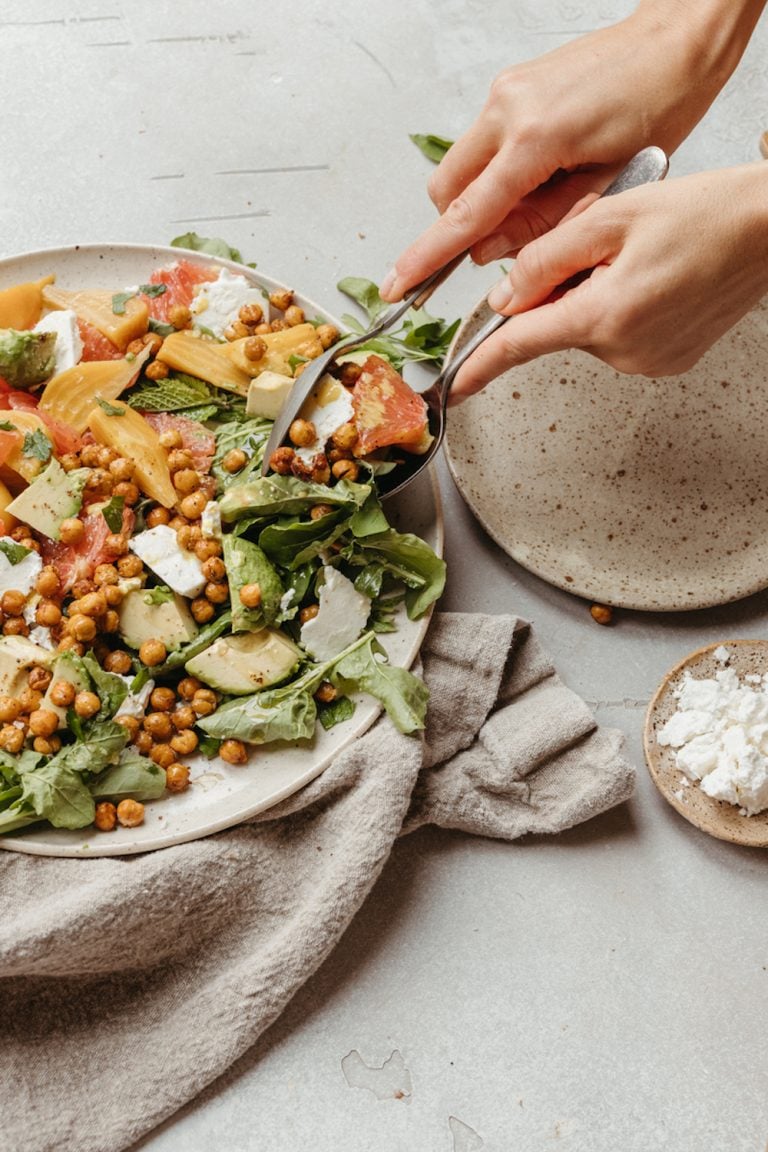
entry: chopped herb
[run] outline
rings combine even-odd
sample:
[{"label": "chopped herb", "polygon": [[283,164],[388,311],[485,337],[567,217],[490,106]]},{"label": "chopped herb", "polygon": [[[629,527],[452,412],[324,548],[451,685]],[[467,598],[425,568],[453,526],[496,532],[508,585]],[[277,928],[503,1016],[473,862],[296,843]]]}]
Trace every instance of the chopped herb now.
[{"label": "chopped herb", "polygon": [[22,451],[24,456],[38,459],[44,462],[50,459],[52,451],[52,443],[41,429],[36,429],[34,432],[25,434],[23,442]]},{"label": "chopped herb", "polygon": [[293,354],[288,357],[288,364],[292,373],[295,372],[296,368],[300,365],[308,362],[308,358],[300,355]]},{"label": "chopped herb", "polygon": [[158,586],[145,590],[142,597],[145,604],[150,605],[157,605],[169,602],[173,600],[174,594],[170,588],[164,585],[158,585]]},{"label": "chopped herb", "polygon": [[[395,331],[366,342],[355,351],[366,350],[388,359],[399,372],[406,361],[417,361],[431,363],[437,368],[441,366],[460,321],[456,320],[449,325],[445,320],[433,316],[423,308],[406,313],[401,327]],[[373,322],[388,305],[381,298],[377,286],[374,282],[358,277],[347,277],[338,282],[337,288],[357,302],[366,313],[369,321]],[[342,318],[352,331],[362,334],[366,328],[354,317],[347,315]]]},{"label": "chopped herb", "polygon": [[18,430],[13,424],[8,421],[0,421],[0,430],[9,431],[16,431]]},{"label": "chopped herb", "polygon": [[453,144],[453,141],[431,134],[411,134],[410,139],[420,150],[424,156],[435,163],[439,163]]},{"label": "chopped herb", "polygon": [[112,297],[112,312],[116,315],[125,315],[127,302],[135,296],[135,291],[115,293]]},{"label": "chopped herb", "polygon": [[119,533],[122,529],[124,505],[124,497],[120,496],[112,496],[110,500],[102,509],[102,514],[109,528],[111,533]]},{"label": "chopped herb", "polygon": [[25,558],[29,554],[31,550],[12,540],[4,538],[0,540],[0,551],[5,555],[12,565],[15,565]]},{"label": "chopped herb", "polygon": [[167,285],[164,283],[160,283],[156,284],[144,284],[139,286],[139,292],[151,298],[155,298],[164,294],[167,290]]},{"label": "chopped herb", "polygon": [[148,327],[150,331],[156,333],[164,338],[176,331],[176,329],[171,325],[150,317],[148,321]]},{"label": "chopped herb", "polygon": [[97,403],[107,415],[121,417],[125,415],[125,407],[115,406],[108,401],[100,397],[96,397],[96,401]]}]

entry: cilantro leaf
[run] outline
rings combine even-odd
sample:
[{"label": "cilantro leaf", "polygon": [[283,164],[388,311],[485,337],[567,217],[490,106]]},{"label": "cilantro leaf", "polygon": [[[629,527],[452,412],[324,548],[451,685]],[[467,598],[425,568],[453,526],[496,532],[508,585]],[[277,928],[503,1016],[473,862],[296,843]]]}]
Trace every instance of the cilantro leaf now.
[{"label": "cilantro leaf", "polygon": [[38,428],[33,432],[25,434],[22,447],[22,452],[24,456],[34,458],[45,462],[50,459],[52,451],[52,446],[51,442],[43,431]]}]

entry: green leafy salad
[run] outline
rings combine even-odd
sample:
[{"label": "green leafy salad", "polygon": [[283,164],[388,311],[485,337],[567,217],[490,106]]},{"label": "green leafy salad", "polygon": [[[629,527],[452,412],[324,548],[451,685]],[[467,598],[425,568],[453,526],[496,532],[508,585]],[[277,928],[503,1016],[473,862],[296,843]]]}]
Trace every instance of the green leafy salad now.
[{"label": "green leafy salad", "polygon": [[[146,802],[193,787],[200,757],[258,769],[260,747],[314,740],[318,724],[327,730],[352,718],[359,693],[376,698],[402,733],[416,733],[424,727],[428,693],[421,679],[388,661],[381,636],[427,614],[444,589],[445,563],[422,538],[392,526],[377,495],[376,476],[430,445],[425,406],[399,375],[406,359],[439,365],[455,328],[421,310],[407,315],[400,330],[341,358],[318,383],[262,477],[265,450],[274,419],[303,367],[341,337],[339,332],[322,318],[308,317],[290,290],[268,293],[231,269],[180,254],[177,261],[148,273],[146,283],[103,291],[80,285],[60,287],[54,276],[0,290],[0,792],[0,834],[45,821],[58,828],[111,830],[143,823]],[[372,282],[351,277],[338,285],[373,318],[385,306]],[[228,244],[187,234],[173,244],[209,256],[242,259]]]}]

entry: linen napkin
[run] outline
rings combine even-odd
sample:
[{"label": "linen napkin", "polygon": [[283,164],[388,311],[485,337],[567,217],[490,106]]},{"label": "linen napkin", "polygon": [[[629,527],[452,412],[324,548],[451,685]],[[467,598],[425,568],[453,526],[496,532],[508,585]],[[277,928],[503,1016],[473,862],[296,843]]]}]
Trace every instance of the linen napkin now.
[{"label": "linen napkin", "polygon": [[425,738],[402,737],[384,716],[301,792],[247,823],[204,839],[139,856],[71,861],[0,851],[0,987],[3,997],[0,1054],[4,1091],[2,1146],[12,1152],[118,1152],[135,1142],[216,1079],[256,1041],[335,946],[380,874],[397,837],[427,823],[510,840],[529,832],[554,833],[587,819],[628,798],[635,779],[617,731],[599,729],[584,701],[562,684],[529,627],[510,616],[435,614],[422,650],[423,674],[432,694]]}]

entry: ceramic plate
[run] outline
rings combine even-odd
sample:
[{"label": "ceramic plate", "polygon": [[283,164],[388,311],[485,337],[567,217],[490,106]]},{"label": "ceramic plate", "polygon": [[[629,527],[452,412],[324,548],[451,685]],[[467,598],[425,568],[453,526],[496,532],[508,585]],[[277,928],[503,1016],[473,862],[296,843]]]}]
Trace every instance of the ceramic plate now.
[{"label": "ceramic plate", "polygon": [[[645,756],[650,773],[661,794],[685,819],[712,836],[735,843],[755,847],[768,847],[768,810],[751,816],[742,815],[736,806],[707,796],[696,783],[688,780],[676,765],[673,749],[658,743],[657,734],[676,710],[675,693],[687,672],[697,679],[712,679],[717,671],[730,665],[742,679],[749,674],[762,674],[768,671],[768,640],[735,640],[712,644],[689,655],[668,673],[651,701],[646,718],[644,734]],[[719,648],[725,648],[730,656],[727,666],[714,655]]]},{"label": "ceramic plate", "polygon": [[[446,458],[460,491],[488,533],[515,560],[550,583],[593,601],[636,609],[669,611],[701,608],[729,602],[768,587],[768,306],[762,305],[746,317],[687,374],[658,381],[619,374],[583,352],[553,354],[508,372],[479,394],[448,413]],[[465,323],[457,339],[459,346],[490,314],[483,305]]]},{"label": "ceramic plate", "polygon": [[[120,828],[108,834],[91,829],[70,831],[38,826],[0,839],[0,848],[43,855],[77,857],[133,854],[199,838],[233,825],[278,803],[315,778],[341,749],[365,731],[380,713],[380,706],[369,697],[359,697],[353,719],[326,732],[320,726],[312,744],[257,749],[247,767],[234,767],[220,760],[187,760],[192,770],[192,785],[187,792],[147,804],[145,824],[135,829]],[[40,251],[0,261],[0,288],[53,273],[62,288],[94,287],[116,289],[145,282],[154,269],[165,266],[180,258],[180,249],[131,245],[90,245]],[[410,487],[404,499],[393,498],[387,505],[387,514],[394,527],[420,535],[441,555],[443,543],[442,518],[434,473]],[[426,619],[412,622],[401,612],[397,632],[380,637],[392,663],[408,667],[416,657],[428,623]],[[222,265],[245,275],[269,291],[284,287],[279,281],[229,262],[186,252],[184,258],[208,265]],[[318,306],[297,294],[297,300],[310,316],[322,316],[339,325]]]}]

